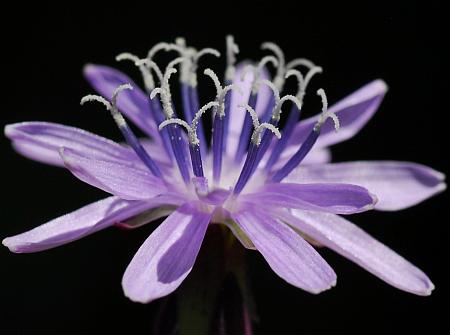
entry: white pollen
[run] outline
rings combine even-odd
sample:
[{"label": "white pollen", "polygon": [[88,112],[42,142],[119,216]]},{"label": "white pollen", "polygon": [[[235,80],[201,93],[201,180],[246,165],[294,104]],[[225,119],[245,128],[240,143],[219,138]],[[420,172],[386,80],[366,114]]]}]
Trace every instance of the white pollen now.
[{"label": "white pollen", "polygon": [[272,63],[276,68],[278,64],[278,63],[277,59],[273,56],[264,56],[259,62],[256,66],[252,65],[247,65],[244,69],[241,74],[241,81],[243,81],[248,73],[251,72],[253,73],[252,92],[252,94],[256,94],[259,90],[260,77],[263,69],[268,63]]},{"label": "white pollen", "polygon": [[278,128],[277,128],[273,125],[269,123],[262,123],[253,132],[251,140],[258,147],[261,143],[261,135],[263,130],[266,129],[270,130],[279,140],[281,138],[281,134]]},{"label": "white pollen", "polygon": [[130,60],[131,61],[137,66],[138,66],[142,76],[143,77],[146,90],[150,92],[155,86],[155,83],[150,71],[136,55],[129,53],[122,53],[117,56],[116,57],[116,61]]},{"label": "white pollen", "polygon": [[81,106],[85,103],[94,101],[102,103],[111,114],[115,122],[119,128],[127,127],[127,124],[124,118],[117,108],[117,98],[120,92],[127,90],[131,90],[134,88],[129,84],[124,84],[117,87],[113,93],[112,97],[111,102],[108,101],[104,98],[100,96],[96,95],[87,95],[81,99]]},{"label": "white pollen", "polygon": [[93,101],[101,103],[105,106],[107,110],[111,110],[112,108],[111,103],[104,98],[100,96],[96,95],[86,95],[81,99],[80,104],[83,105],[87,102],[93,102]]},{"label": "white pollen", "polygon": [[316,66],[315,65],[312,61],[311,61],[305,58],[298,58],[291,61],[286,65],[286,69],[289,70],[299,66],[303,66],[308,68],[310,69]]},{"label": "white pollen", "polygon": [[238,107],[244,108],[250,115],[251,116],[254,129],[256,129],[258,128],[260,124],[257,114],[253,108],[247,104],[240,104],[242,105],[238,105]]},{"label": "white pollen", "polygon": [[335,130],[338,131],[340,127],[340,123],[338,118],[337,115],[332,112],[328,111],[328,104],[326,95],[324,90],[322,88],[317,91],[317,95],[321,96],[322,100],[322,112],[314,128],[315,131],[319,131],[322,126],[328,118],[332,119],[334,123]]},{"label": "white pollen", "polygon": [[204,70],[204,74],[210,77],[213,81],[216,88],[216,102],[218,102],[218,112],[221,118],[225,115],[225,97],[228,92],[233,89],[238,91],[242,96],[243,92],[236,84],[232,84],[225,87],[222,87],[217,75],[210,69],[208,68]]},{"label": "white pollen", "polygon": [[226,37],[226,51],[227,49],[226,57],[227,67],[225,73],[225,80],[230,82],[233,81],[233,80],[235,73],[236,54],[240,53],[239,52],[239,48],[237,44],[235,43],[234,38],[231,34]]},{"label": "white pollen", "polygon": [[273,119],[278,121],[280,118],[281,113],[282,111],[281,109],[284,102],[289,101],[293,102],[297,107],[300,111],[302,106],[302,105],[298,98],[292,95],[285,95],[277,102],[274,108],[272,113],[272,117]]},{"label": "white pollen", "polygon": [[273,52],[276,56],[278,61],[277,73],[274,79],[274,83],[280,91],[281,91],[284,85],[284,81],[285,81],[284,75],[286,71],[285,62],[285,57],[283,52],[279,46],[272,42],[266,42],[261,45],[261,49],[266,50],[264,49],[269,50]]},{"label": "white pollen", "polygon": [[167,51],[169,51],[170,46],[169,43],[163,42],[162,42],[155,44],[149,51],[147,57],[150,60],[152,60],[156,53],[157,53],[162,50]]}]

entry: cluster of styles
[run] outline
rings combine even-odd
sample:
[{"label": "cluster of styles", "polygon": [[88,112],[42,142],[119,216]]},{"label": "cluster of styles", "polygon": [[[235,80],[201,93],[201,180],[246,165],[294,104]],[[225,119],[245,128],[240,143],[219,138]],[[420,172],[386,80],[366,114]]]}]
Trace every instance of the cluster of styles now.
[{"label": "cluster of styles", "polygon": [[[88,64],[84,70],[85,76],[100,95],[88,95],[80,102],[96,101],[102,103],[111,114],[128,144],[120,144],[77,128],[46,122],[24,122],[6,126],[5,133],[17,151],[27,157],[45,163],[67,168],[75,177],[112,195],[24,233],[4,239],[2,243],[15,253],[36,252],[62,245],[111,226],[135,228],[163,217],[167,217],[144,242],[125,271],[122,282],[125,295],[134,301],[145,303],[170,294],[182,283],[192,269],[209,225],[218,224],[227,228],[245,248],[259,251],[275,273],[290,284],[316,294],[336,285],[336,274],[314,247],[326,246],[349,259],[396,288],[419,295],[430,295],[434,285],[422,271],[350,222],[347,215],[369,210],[393,211],[413,206],[445,189],[444,175],[430,168],[415,163],[390,161],[330,163],[330,146],[353,137],[375,113],[388,88],[381,79],[371,82],[329,108],[324,90],[317,90],[317,98],[322,100],[322,110],[314,117],[302,118],[302,109],[308,84],[322,69],[303,57],[286,63],[283,51],[274,43],[263,43],[261,49],[267,54],[258,62],[235,62],[239,49],[232,36],[226,38],[226,70],[223,80],[212,70],[207,68],[201,73],[210,78],[218,94],[200,108],[197,79],[201,59],[220,56],[219,51],[209,48],[197,50],[180,37],[173,43],[157,43],[143,59],[128,53],[117,56],[118,61],[131,60],[142,73],[145,90],[141,90],[125,74],[107,66]],[[172,52],[178,56],[162,70],[153,60],[160,51]],[[298,91],[292,95],[282,95],[286,79],[298,82]],[[181,91],[181,108],[175,108],[171,93],[175,87]],[[148,138],[137,138],[125,119],[134,123]],[[207,143],[206,124],[211,124],[211,146]],[[286,117],[284,129],[279,129],[280,117]],[[179,85],[174,84],[173,74],[179,72]],[[285,112],[287,100],[292,106]],[[275,70],[272,77],[269,70],[272,66]]]}]

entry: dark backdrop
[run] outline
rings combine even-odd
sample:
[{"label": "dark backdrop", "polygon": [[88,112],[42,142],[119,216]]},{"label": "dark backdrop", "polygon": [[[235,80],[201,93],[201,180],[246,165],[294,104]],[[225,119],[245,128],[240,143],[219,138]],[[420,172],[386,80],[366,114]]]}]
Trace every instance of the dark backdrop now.
[{"label": "dark backdrop", "polygon": [[[241,57],[261,58],[260,43],[267,40],[279,43],[289,59],[300,56],[308,57],[324,67],[325,72],[317,82],[326,89],[331,103],[374,78],[383,78],[391,88],[377,114],[359,135],[333,149],[335,161],[391,159],[420,162],[445,172],[449,172],[448,33],[448,5],[431,1],[383,4],[375,0],[358,5],[340,2],[332,6],[322,2],[299,2],[295,5],[277,3],[253,5],[212,2],[203,5],[191,3],[183,8],[167,3],[141,5],[125,2],[119,5],[77,7],[69,5],[31,7],[19,4],[15,9],[3,10],[2,37],[2,78],[3,82],[1,124],[30,120],[44,120],[74,125],[117,139],[118,132],[109,116],[99,108],[79,108],[79,98],[92,91],[81,76],[81,68],[87,61],[115,65],[114,56],[123,50],[143,55],[152,44],[184,35],[190,44],[200,47],[208,46],[223,49],[225,34],[233,33],[241,49]],[[343,258],[326,250],[320,251],[335,269],[339,278],[337,287],[318,296],[313,296],[286,284],[274,274],[256,252],[249,255],[253,286],[261,321],[256,334],[304,334],[334,331],[347,334],[417,330],[434,330],[445,324],[443,303],[448,299],[447,255],[448,195],[442,194],[406,211],[390,213],[373,212],[355,216],[352,220],[424,270],[437,286],[431,297],[418,297],[394,289]],[[149,333],[158,302],[147,305],[135,304],[123,297],[120,284],[122,273],[135,252],[153,228],[149,226],[127,233],[112,228],[71,244],[38,254],[15,255],[0,247],[0,325],[5,334],[46,333],[85,333],[104,332],[108,329],[130,333]],[[14,153],[6,139],[1,138],[2,192],[0,238],[24,231],[103,196],[102,192],[78,181],[66,171],[29,161]],[[119,64],[120,69],[137,74],[129,64]],[[309,113],[320,106],[313,101],[309,105]]]}]

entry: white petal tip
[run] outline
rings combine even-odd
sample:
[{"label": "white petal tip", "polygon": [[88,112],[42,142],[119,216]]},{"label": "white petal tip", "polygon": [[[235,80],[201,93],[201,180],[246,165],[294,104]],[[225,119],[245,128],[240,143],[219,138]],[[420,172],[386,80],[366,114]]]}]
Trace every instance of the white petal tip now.
[{"label": "white petal tip", "polygon": [[16,126],[15,124],[9,124],[11,125],[6,125],[4,129],[4,133],[5,137],[10,138],[14,135]]},{"label": "white petal tip", "polygon": [[12,243],[11,238],[6,238],[2,240],[2,245],[8,248],[11,252],[16,253],[20,253],[19,249]]},{"label": "white petal tip", "polygon": [[379,93],[385,93],[387,92],[389,88],[387,84],[384,80],[380,79],[377,79],[373,81],[372,84],[374,87],[375,89],[376,87],[378,92],[379,90]]}]

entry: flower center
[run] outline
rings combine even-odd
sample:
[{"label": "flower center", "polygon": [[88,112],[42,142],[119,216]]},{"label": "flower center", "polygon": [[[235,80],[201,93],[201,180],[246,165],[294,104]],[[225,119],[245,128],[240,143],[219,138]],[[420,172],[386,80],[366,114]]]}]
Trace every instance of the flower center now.
[{"label": "flower center", "polygon": [[[239,49],[232,36],[227,36],[226,67],[223,86],[214,70],[207,68],[203,73],[211,79],[216,89],[215,99],[199,108],[197,73],[200,59],[206,55],[221,56],[216,49],[206,48],[199,51],[192,47],[188,47],[184,39],[178,38],[175,43],[158,43],[148,53],[147,57],[143,59],[129,53],[120,54],[116,59],[133,61],[142,74],[146,90],[149,95],[149,104],[153,119],[159,128],[164,149],[167,155],[176,166],[176,170],[162,171],[133,133],[118,109],[116,101],[120,91],[133,89],[129,84],[119,86],[113,95],[111,102],[101,97],[91,95],[83,98],[81,102],[96,101],[103,103],[111,113],[117,125],[128,143],[152,174],[172,183],[178,178],[171,175],[177,170],[185,185],[185,190],[195,190],[196,196],[207,204],[213,205],[223,203],[231,194],[235,197],[243,191],[249,192],[267,182],[280,182],[294,169],[299,165],[312,148],[320,134],[321,126],[331,117],[337,131],[340,122],[335,115],[327,110],[327,99],[323,89],[319,89],[317,93],[322,99],[322,111],[306,139],[292,156],[277,170],[272,170],[287,145],[296,123],[299,118],[308,84],[314,75],[322,72],[322,68],[318,67],[308,60],[300,58],[286,63],[284,53],[275,43],[267,42],[262,44],[261,49],[271,51],[273,55],[264,56],[258,63],[241,68],[239,74],[235,66],[236,58]],[[243,125],[236,143],[237,147],[234,151],[226,147],[227,139],[230,134],[230,113],[236,113],[245,112]],[[179,66],[180,76],[180,89],[184,119],[179,116],[172,100],[170,78],[179,71],[175,68]],[[154,56],[161,50],[168,51],[176,51],[180,56],[169,62],[163,73],[153,60]],[[212,110],[212,143],[208,151],[202,118],[208,110]],[[290,77],[295,77],[298,82],[298,90],[295,96],[289,94],[281,96],[285,80]],[[283,106],[286,101],[293,103],[282,135],[278,128]],[[268,87],[272,92],[262,111],[257,109],[259,99],[263,99],[261,85]],[[262,74],[268,73],[264,68],[270,63],[277,69],[272,81],[262,78]],[[293,68],[301,65],[308,69],[305,75]],[[233,101],[240,101],[237,109],[231,107],[233,94]],[[250,87],[242,83],[251,75]],[[263,158],[268,151],[270,156],[264,162]],[[183,134],[182,129],[186,130],[187,135]]]}]

